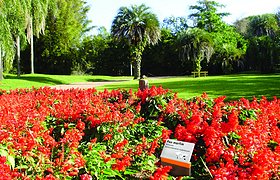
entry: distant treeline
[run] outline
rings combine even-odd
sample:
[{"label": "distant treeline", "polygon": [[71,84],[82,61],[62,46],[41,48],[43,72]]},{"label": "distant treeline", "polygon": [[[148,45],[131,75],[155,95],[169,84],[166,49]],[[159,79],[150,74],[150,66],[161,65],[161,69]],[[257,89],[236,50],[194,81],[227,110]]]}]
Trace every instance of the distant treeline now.
[{"label": "distant treeline", "polygon": [[[31,4],[26,7],[26,12],[21,12],[25,9],[19,4],[12,4],[17,1],[4,0],[0,10],[6,15],[0,19],[0,50],[1,69],[5,72],[32,73],[32,62],[35,73],[58,74],[92,74],[115,75],[131,75],[131,44],[125,39],[116,39],[114,34],[103,27],[99,27],[99,33],[95,35],[89,35],[92,28],[86,14],[89,8],[83,0],[76,0],[60,1],[56,0],[48,1],[48,4]],[[218,13],[223,6],[214,1],[199,0],[195,6],[191,6],[189,12],[186,11],[186,17],[167,17],[160,25],[161,38],[156,45],[147,45],[143,51],[141,65],[141,73],[147,76],[170,75],[189,75],[193,71],[206,70],[211,74],[226,74],[244,71],[259,71],[265,73],[280,71],[280,10],[275,14],[266,14],[247,17],[237,21],[232,25],[226,24],[222,19],[229,13]],[[28,11],[29,6],[31,10],[35,7],[41,7],[41,17],[40,12]],[[16,47],[20,47],[20,58],[17,52]],[[29,46],[33,36],[33,47]],[[16,44],[18,36],[21,41]],[[34,55],[34,61],[30,60]],[[13,11],[8,11],[13,7]],[[22,17],[24,13],[27,17]],[[30,28],[34,29],[30,33]],[[30,54],[32,47],[34,50]]]}]

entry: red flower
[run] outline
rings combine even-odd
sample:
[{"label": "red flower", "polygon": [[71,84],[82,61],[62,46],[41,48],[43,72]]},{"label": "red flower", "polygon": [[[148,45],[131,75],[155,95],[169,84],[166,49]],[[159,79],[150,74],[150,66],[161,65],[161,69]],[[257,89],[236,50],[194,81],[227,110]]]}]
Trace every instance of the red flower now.
[{"label": "red flower", "polygon": [[167,180],[168,176],[168,172],[173,168],[170,166],[160,166],[162,167],[158,167],[153,175],[153,176],[150,177],[150,180]]},{"label": "red flower", "polygon": [[228,122],[222,122],[221,124],[222,132],[224,133],[228,133],[232,131],[235,131],[237,128],[239,123],[238,119],[238,115],[236,111],[234,109],[231,114],[228,115]]},{"label": "red flower", "polygon": [[164,143],[165,143],[168,138],[169,140],[171,133],[172,135],[172,131],[167,129],[163,129],[162,132],[162,133],[161,137]]},{"label": "red flower", "polygon": [[41,180],[59,180],[52,175],[52,174],[49,174],[44,178]]},{"label": "red flower", "polygon": [[79,119],[77,123],[77,124],[76,128],[81,131],[83,131],[85,128],[85,123],[83,122]]},{"label": "red flower", "polygon": [[158,146],[158,141],[159,139],[158,138],[154,140],[151,144],[151,146],[148,152],[149,155],[153,154],[155,151],[155,150],[159,145]]},{"label": "red flower", "polygon": [[106,134],[103,139],[105,141],[112,139],[112,134]]},{"label": "red flower", "polygon": [[131,157],[127,156],[123,157],[122,159],[118,159],[116,160],[116,164],[113,164],[112,169],[115,170],[121,171],[125,171],[126,167],[130,166],[131,165],[130,161],[132,160]]},{"label": "red flower", "polygon": [[92,176],[88,174],[84,174],[80,175],[80,180],[92,180]]},{"label": "red flower", "polygon": [[90,142],[94,144],[95,143],[97,142],[97,138],[93,138],[95,139],[91,139]]},{"label": "red flower", "polygon": [[114,146],[114,150],[119,151],[123,149],[126,144],[128,144],[128,142],[125,138],[123,141],[118,143]]}]

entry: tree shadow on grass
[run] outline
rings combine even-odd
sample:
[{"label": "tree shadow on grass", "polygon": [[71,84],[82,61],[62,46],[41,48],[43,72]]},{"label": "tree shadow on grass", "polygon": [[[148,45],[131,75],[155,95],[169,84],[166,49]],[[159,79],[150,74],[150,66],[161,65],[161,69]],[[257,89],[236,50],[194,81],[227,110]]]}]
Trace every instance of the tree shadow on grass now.
[{"label": "tree shadow on grass", "polygon": [[6,79],[12,79],[23,80],[36,82],[40,83],[49,84],[57,85],[59,84],[63,84],[63,82],[58,80],[47,77],[37,76],[21,76],[19,77],[10,75],[6,75],[5,78]]},{"label": "tree shadow on grass", "polygon": [[[55,78],[44,76],[22,76],[18,77],[14,75],[9,75],[9,74],[4,77],[5,79],[20,80],[21,80],[33,82],[40,83],[47,85],[52,85],[71,84],[77,84],[81,83],[81,84],[85,83],[104,82],[118,82],[127,81],[127,79],[121,79],[123,78],[118,79],[115,77],[113,77],[110,79],[109,80],[107,76],[103,78],[103,77],[94,78],[88,77],[90,78],[86,79],[81,78],[80,82],[79,79],[75,79],[75,77],[71,81],[71,76],[65,76],[66,80],[65,78],[66,81],[60,80]],[[59,78],[62,79],[64,78]]]},{"label": "tree shadow on grass", "polygon": [[198,96],[205,92],[211,97],[226,96],[227,101],[240,99],[242,97],[252,100],[253,97],[260,98],[263,96],[268,97],[266,98],[271,99],[275,96],[280,97],[280,76],[269,76],[271,75],[265,76],[236,76],[232,75],[234,76],[229,76],[225,77],[212,79],[213,78],[207,78],[203,79],[201,78],[196,80],[186,81],[171,82],[161,83],[155,83],[156,86],[161,85],[165,88],[171,89],[179,94],[187,91]]},{"label": "tree shadow on grass", "polygon": [[86,81],[89,82],[103,82],[101,81],[106,82],[110,81],[110,80],[103,78],[105,79],[100,78],[98,79],[90,79]]},{"label": "tree shadow on grass", "polygon": [[[280,98],[280,75],[256,75],[248,74],[246,75],[234,75],[209,77],[193,78],[186,78],[181,80],[173,81],[161,81],[150,83],[150,87],[154,85],[155,86],[162,86],[163,88],[172,90],[173,92],[177,92],[179,97],[183,97],[184,99],[188,99],[193,97],[202,95],[205,91],[209,97],[213,98],[221,96],[226,96],[226,101],[238,100],[243,97],[247,99],[252,100],[254,96],[259,99],[264,95],[267,99],[271,99],[275,96]],[[129,89],[131,88],[137,91],[138,87],[138,83],[130,84],[120,84],[118,83],[113,85],[105,86],[104,87],[110,90],[120,88]]]},{"label": "tree shadow on grass", "polygon": [[122,79],[118,80],[114,79],[109,79],[103,78],[105,79],[101,78],[97,78],[99,79],[90,79],[86,81],[89,82],[118,82],[129,81],[127,80]]}]

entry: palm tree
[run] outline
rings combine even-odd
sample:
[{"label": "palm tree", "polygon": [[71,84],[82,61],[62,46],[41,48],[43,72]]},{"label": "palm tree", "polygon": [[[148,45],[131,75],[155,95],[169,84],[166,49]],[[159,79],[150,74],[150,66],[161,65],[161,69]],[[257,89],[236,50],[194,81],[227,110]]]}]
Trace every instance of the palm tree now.
[{"label": "palm tree", "polygon": [[141,57],[144,50],[146,46],[150,44],[153,45],[157,43],[160,38],[160,32],[159,22],[155,14],[152,13],[148,10],[151,9],[143,4],[139,6],[135,5],[130,7],[131,8],[125,7],[121,7],[117,15],[114,19],[112,25],[112,32],[113,36],[120,40],[125,40],[129,45],[130,49],[131,62],[134,67],[134,79],[140,79],[141,61]]},{"label": "palm tree", "polygon": [[209,61],[214,52],[214,47],[212,39],[209,33],[204,30],[197,28],[191,28],[186,31],[182,31],[178,36],[178,40],[181,60],[184,61],[188,60],[193,61],[194,65],[194,70],[198,72],[198,74],[201,70],[201,63],[205,58],[208,62]]}]

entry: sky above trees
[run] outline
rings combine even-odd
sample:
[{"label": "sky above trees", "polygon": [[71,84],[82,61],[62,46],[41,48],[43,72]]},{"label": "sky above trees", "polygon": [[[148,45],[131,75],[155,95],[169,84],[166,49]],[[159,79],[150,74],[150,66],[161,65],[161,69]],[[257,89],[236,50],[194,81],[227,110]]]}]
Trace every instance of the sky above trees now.
[{"label": "sky above trees", "polygon": [[[116,0],[96,0],[92,1],[90,0],[86,0],[91,8],[88,14],[88,18],[92,21],[92,25],[100,27],[101,26],[105,26],[107,30],[111,30],[110,29],[113,19],[117,14],[118,9],[122,6],[129,6],[133,4],[139,5],[143,3],[150,7],[152,12],[158,16],[160,22],[162,22],[164,18],[172,16],[178,17],[179,16],[187,16],[190,14],[189,7],[191,5],[195,5],[198,0],[176,0],[172,1],[168,0]],[[231,24],[237,20],[251,15],[255,15],[267,13],[276,13],[280,6],[279,2],[276,0],[239,0],[229,1],[231,0],[216,0],[216,2],[220,3],[227,6],[221,10],[224,12],[228,12],[232,15],[224,18],[226,22]],[[92,31],[92,33],[97,32],[97,28]]]}]

